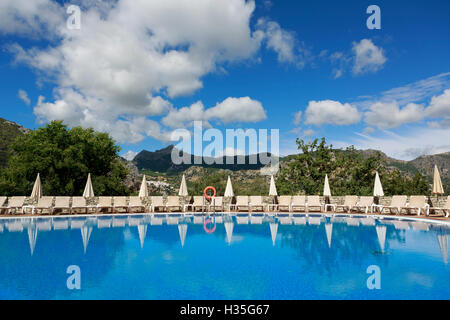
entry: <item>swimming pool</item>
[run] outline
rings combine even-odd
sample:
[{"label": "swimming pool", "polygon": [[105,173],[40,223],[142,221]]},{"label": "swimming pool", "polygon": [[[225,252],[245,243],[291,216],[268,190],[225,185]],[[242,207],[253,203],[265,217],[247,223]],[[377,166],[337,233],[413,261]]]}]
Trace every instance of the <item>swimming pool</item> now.
[{"label": "swimming pool", "polygon": [[[372,217],[359,216],[350,218],[345,216],[249,217],[224,216],[205,222],[205,217],[157,218],[146,215],[104,216],[0,219],[0,299],[448,299],[450,295],[450,269],[448,263],[448,237],[450,230],[449,226],[411,220],[387,219],[379,220]],[[74,288],[67,284],[76,277],[81,288]],[[369,289],[368,282],[373,284],[378,282],[379,288]]]}]

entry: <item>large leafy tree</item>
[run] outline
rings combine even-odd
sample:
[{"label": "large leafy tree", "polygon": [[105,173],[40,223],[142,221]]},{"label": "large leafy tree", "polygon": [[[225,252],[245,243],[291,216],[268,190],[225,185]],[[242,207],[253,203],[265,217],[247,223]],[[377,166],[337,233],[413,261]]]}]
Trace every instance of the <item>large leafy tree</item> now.
[{"label": "large leafy tree", "polygon": [[277,187],[279,194],[295,194],[299,193],[314,194],[319,194],[321,187],[319,182],[324,181],[325,175],[333,172],[336,168],[336,161],[333,161],[334,155],[332,151],[332,145],[328,146],[324,138],[320,141],[316,139],[310,143],[306,143],[303,139],[296,139],[297,147],[301,152],[289,161],[288,165],[282,169],[279,177],[277,180]]},{"label": "large leafy tree", "polygon": [[53,121],[45,126],[31,132],[15,140],[11,147],[11,155],[9,159],[7,168],[2,172],[0,183],[0,193],[6,195],[26,195],[30,194],[36,175],[40,172],[44,195],[82,195],[88,173],[92,173],[92,181],[96,195],[111,195],[128,194],[129,190],[123,183],[128,171],[120,161],[118,155],[120,148],[108,134],[96,132],[92,129],[84,129],[80,127],[69,128],[60,121]]},{"label": "large leafy tree", "polygon": [[287,165],[283,167],[277,180],[277,187],[280,194],[322,194],[325,175],[328,174],[332,193],[334,195],[372,195],[376,170],[381,176],[384,189],[386,195],[403,194],[409,195],[430,193],[426,178],[419,174],[412,178],[402,174],[399,170],[389,170],[379,151],[369,155],[364,155],[352,146],[345,149],[333,149],[333,145],[327,145],[324,137],[320,141],[316,139],[308,143],[301,139],[296,140],[300,153],[289,159]]}]

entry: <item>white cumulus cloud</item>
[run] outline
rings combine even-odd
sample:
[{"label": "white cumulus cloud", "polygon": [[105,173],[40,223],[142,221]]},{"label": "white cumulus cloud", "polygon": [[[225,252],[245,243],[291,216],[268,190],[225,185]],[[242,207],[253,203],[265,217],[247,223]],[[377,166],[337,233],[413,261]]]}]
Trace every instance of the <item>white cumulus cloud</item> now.
[{"label": "white cumulus cloud", "polygon": [[[168,130],[148,118],[167,114],[168,122],[177,112],[182,113],[184,109],[176,110],[170,102],[170,98],[191,94],[203,87],[202,77],[221,68],[225,64],[254,58],[261,46],[263,36],[260,30],[251,31],[250,21],[255,8],[255,1],[235,0],[199,0],[195,1],[175,0],[132,0],[107,1],[99,4],[95,1],[81,1],[81,30],[69,30],[66,26],[66,6],[51,0],[5,0],[0,3],[0,33],[39,37],[49,41],[47,46],[31,47],[27,44],[13,43],[8,45],[9,52],[14,55],[16,62],[27,64],[44,80],[51,81],[56,84],[53,97],[41,97],[33,110],[39,121],[43,122],[55,119],[64,119],[68,125],[92,126],[97,130],[107,131],[120,142],[139,142],[147,136],[167,140]],[[265,118],[265,112],[260,103],[248,98],[230,98],[208,111],[211,117],[226,123],[235,121],[252,122]],[[190,116],[196,119],[195,110],[190,110]]]},{"label": "white cumulus cloud", "polygon": [[380,129],[385,129],[397,127],[406,123],[416,122],[422,120],[424,116],[424,106],[419,104],[411,103],[408,104],[401,109],[397,102],[385,103],[381,102],[377,102],[370,107],[370,110],[365,113],[365,121],[369,126],[376,127]]},{"label": "white cumulus cloud", "polygon": [[230,97],[210,108],[205,109],[203,104],[200,100],[190,106],[172,110],[162,119],[162,123],[167,126],[173,128],[182,128],[190,125],[192,121],[202,121],[206,123],[216,120],[222,123],[243,122],[257,122],[266,119],[266,113],[261,103],[248,97],[244,97],[238,98]]},{"label": "white cumulus cloud", "polygon": [[353,42],[354,64],[352,70],[354,74],[360,74],[369,72],[373,72],[377,71],[382,68],[387,59],[382,48],[378,47],[369,39],[363,39],[359,42]]},{"label": "white cumulus cloud", "polygon": [[310,101],[306,109],[305,114],[305,124],[310,124],[318,126],[326,124],[339,125],[348,125],[356,123],[360,121],[361,115],[357,108],[348,103],[343,104],[338,101],[328,100],[324,100],[320,101]]}]

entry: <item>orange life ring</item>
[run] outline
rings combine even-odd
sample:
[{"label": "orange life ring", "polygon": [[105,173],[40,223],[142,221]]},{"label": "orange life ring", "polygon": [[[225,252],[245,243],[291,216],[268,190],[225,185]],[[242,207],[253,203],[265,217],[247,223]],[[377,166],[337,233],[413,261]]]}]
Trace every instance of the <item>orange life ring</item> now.
[{"label": "orange life ring", "polygon": [[[210,186],[209,186],[204,189],[204,194],[205,198],[209,201],[211,200],[211,198],[216,196],[216,189],[214,187]],[[213,193],[212,197],[207,194],[207,190],[208,191],[211,190],[213,191]]]}]

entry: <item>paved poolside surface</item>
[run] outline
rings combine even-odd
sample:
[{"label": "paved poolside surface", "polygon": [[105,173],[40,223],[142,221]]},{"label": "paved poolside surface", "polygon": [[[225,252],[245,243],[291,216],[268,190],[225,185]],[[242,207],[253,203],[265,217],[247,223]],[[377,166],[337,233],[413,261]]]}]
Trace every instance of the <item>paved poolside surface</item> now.
[{"label": "paved poolside surface", "polygon": [[[332,215],[334,214],[338,215],[341,214],[345,214],[351,216],[353,215],[358,216],[364,215],[373,216],[396,217],[400,217],[422,219],[427,220],[446,221],[450,222],[450,217],[446,218],[446,217],[442,215],[436,216],[438,215],[423,216],[425,215],[418,216],[413,214],[407,215],[403,214],[399,215],[390,214],[370,213],[367,214],[363,213],[354,213],[336,212],[338,213],[330,212],[310,212],[310,214]],[[66,213],[64,214],[48,215],[50,214],[33,214],[28,213],[24,214],[10,215],[0,214],[0,217],[8,217],[12,218],[27,217],[47,217],[70,216],[81,216],[81,214],[72,214],[70,215]],[[122,213],[104,213],[109,215],[120,214],[138,215],[147,214],[154,214],[150,213],[137,212],[129,213],[124,212]],[[102,213],[92,213],[86,215],[102,215]],[[295,212],[301,214],[309,214],[308,212]],[[179,212],[172,212],[176,214],[179,214]],[[232,212],[230,214],[236,214],[236,212]],[[242,211],[239,213],[248,213]],[[192,212],[187,212],[188,214],[192,214]],[[228,215],[230,212],[224,212]],[[260,214],[263,212],[254,212]],[[196,214],[200,214],[197,211]],[[285,214],[289,212],[283,212]],[[268,213],[267,211],[263,213]],[[161,213],[164,214],[164,212]]]}]

